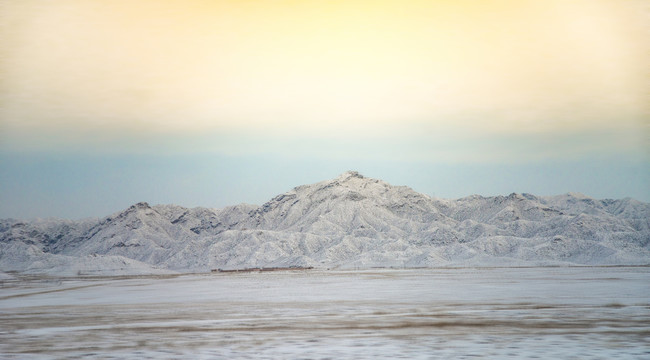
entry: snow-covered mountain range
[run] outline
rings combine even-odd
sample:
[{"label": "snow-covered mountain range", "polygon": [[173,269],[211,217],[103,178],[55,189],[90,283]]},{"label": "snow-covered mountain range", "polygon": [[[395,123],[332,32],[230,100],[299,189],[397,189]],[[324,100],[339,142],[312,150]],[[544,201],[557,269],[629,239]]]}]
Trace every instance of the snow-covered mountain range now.
[{"label": "snow-covered mountain range", "polygon": [[207,271],[218,268],[227,269],[294,266],[324,268],[561,265],[629,265],[650,264],[650,205],[628,198],[620,200],[596,200],[580,194],[570,194],[548,197],[514,193],[508,196],[484,197],[476,195],[456,200],[436,199],[402,186],[396,186],[349,171],[332,180],[297,187],[259,206],[242,204],[217,210],[212,209],[138,203],[125,210],[103,218],[76,221],[55,219],[28,221],[9,219],[0,220],[0,272],[46,273],[64,275],[129,274]]}]

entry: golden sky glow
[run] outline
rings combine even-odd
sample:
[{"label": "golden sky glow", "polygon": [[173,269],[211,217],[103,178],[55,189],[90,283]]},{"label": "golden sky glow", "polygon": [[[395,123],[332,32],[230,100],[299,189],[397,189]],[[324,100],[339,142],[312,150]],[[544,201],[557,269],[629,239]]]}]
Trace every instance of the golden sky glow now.
[{"label": "golden sky glow", "polygon": [[637,134],[635,140],[619,137],[620,144],[639,143],[639,133],[647,134],[649,117],[648,96],[650,92],[648,6],[644,1],[609,0],[557,1],[113,1],[74,0],[40,1],[23,0],[2,2],[0,112],[0,129],[8,137],[55,131],[74,136],[111,133],[160,134],[219,132],[270,133],[296,137],[308,135],[344,137],[350,134],[379,138],[431,134],[522,134],[606,131]]},{"label": "golden sky glow", "polygon": [[646,0],[57,0],[0,0],[0,217],[33,216],[102,216],[140,201],[196,206],[225,206],[244,201],[259,204],[296,185],[320,181],[351,169],[392,183],[410,185],[420,192],[445,197],[508,194],[514,191],[546,195],[579,191],[598,198],[632,197],[650,202],[650,2]]}]

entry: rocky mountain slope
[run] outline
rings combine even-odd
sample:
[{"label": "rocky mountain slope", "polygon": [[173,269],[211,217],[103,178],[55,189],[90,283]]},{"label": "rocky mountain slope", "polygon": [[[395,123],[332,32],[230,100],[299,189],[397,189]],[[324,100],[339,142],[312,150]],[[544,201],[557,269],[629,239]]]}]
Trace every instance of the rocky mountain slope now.
[{"label": "rocky mountain slope", "polygon": [[10,219],[0,220],[0,271],[66,274],[129,274],[203,271],[257,267],[311,266],[325,268],[476,266],[650,264],[650,205],[632,199],[597,200],[576,193],[543,198],[528,194],[490,197],[472,196],[456,200],[435,199],[403,186],[394,186],[350,171],[335,179],[298,187],[276,197],[261,206],[243,204],[218,210],[138,203],[121,212],[99,219],[76,221],[54,219],[31,221]]}]

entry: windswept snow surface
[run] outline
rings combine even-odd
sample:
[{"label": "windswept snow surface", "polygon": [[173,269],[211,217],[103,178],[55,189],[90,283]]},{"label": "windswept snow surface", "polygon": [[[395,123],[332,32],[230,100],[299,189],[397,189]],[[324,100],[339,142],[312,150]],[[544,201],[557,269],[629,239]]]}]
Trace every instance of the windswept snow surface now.
[{"label": "windswept snow surface", "polygon": [[650,359],[650,338],[649,267],[563,267],[559,268],[473,268],[337,271],[295,271],[200,274],[114,278],[60,278],[19,274],[16,280],[0,281],[0,358],[9,359],[399,359]]},{"label": "windswept snow surface", "polygon": [[629,198],[620,200],[598,200],[574,193],[550,197],[514,193],[508,196],[484,197],[476,195],[456,200],[435,199],[403,186],[396,186],[349,171],[334,179],[296,188],[277,196],[261,206],[243,204],[218,210],[212,209],[138,203],[121,212],[103,218],[78,221],[53,219],[32,221],[10,219],[0,220],[0,271],[65,275],[136,274],[158,274],[174,272],[204,272],[219,268],[234,269],[257,267],[298,267],[338,268],[475,266],[624,265],[650,264],[650,205]]}]

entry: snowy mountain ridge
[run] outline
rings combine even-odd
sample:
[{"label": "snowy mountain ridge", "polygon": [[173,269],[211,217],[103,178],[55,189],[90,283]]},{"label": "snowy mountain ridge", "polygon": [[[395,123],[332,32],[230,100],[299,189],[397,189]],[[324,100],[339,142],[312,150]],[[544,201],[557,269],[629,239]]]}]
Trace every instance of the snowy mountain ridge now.
[{"label": "snowy mountain ridge", "polygon": [[436,199],[402,186],[396,186],[349,171],[334,179],[297,187],[272,199],[261,206],[243,204],[220,209],[196,208],[138,203],[125,210],[103,218],[76,221],[55,219],[28,221],[9,219],[0,220],[0,272],[52,273],[69,275],[86,274],[128,274],[209,271],[216,268],[233,269],[255,267],[311,266],[325,268],[559,265],[650,265],[650,205],[628,198],[620,200],[598,200],[579,194],[540,197],[528,194],[488,197],[474,195],[456,200]]}]

